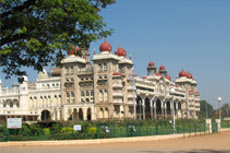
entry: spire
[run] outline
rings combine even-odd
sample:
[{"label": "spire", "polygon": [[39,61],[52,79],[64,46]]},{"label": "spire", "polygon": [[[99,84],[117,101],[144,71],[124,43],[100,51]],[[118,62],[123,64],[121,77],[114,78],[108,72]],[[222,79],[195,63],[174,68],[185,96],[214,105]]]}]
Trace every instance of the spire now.
[{"label": "spire", "polygon": [[132,56],[130,55],[129,59],[132,60]]},{"label": "spire", "polygon": [[94,47],[94,51],[93,49],[94,52],[94,55],[96,55],[96,49]]}]

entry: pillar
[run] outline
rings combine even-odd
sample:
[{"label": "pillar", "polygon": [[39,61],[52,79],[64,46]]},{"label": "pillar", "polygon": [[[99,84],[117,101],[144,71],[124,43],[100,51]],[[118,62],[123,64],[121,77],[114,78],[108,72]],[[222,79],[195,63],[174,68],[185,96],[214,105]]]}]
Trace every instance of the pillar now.
[{"label": "pillar", "polygon": [[162,100],[161,105],[161,114],[163,118],[164,116],[164,102]]},{"label": "pillar", "polygon": [[156,99],[154,102],[154,110],[155,122],[157,119],[156,106]]},{"label": "pillar", "polygon": [[150,110],[151,116],[152,119],[153,117],[153,99],[152,98],[150,102],[150,106],[151,112]]},{"label": "pillar", "polygon": [[170,105],[171,109],[171,115],[173,118],[173,113],[174,105],[174,101],[171,101]]},{"label": "pillar", "polygon": [[142,98],[142,102],[143,114],[143,119],[145,119],[145,98]]}]

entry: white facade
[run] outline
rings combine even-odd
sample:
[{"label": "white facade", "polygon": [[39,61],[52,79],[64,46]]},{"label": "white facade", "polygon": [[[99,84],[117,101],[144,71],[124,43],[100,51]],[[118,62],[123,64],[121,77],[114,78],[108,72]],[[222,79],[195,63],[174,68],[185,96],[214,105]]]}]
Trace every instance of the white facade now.
[{"label": "white facade", "polygon": [[[80,50],[83,56],[75,56],[72,50],[69,51],[69,55],[61,61],[62,67],[58,68],[52,69],[50,74],[45,71],[39,72],[37,80],[33,83],[29,82],[27,77],[24,76],[24,82],[18,85],[14,85],[11,89],[3,86],[0,79],[0,121],[10,117],[23,117],[23,120],[33,121],[40,120],[78,120],[117,119],[134,118],[134,100],[136,105],[137,119],[156,118],[165,118],[172,117],[172,110],[174,107],[177,118],[197,118],[196,112],[200,111],[199,94],[197,90],[197,83],[189,73],[180,73],[180,77],[173,82],[164,67],[156,68],[154,63],[150,62],[147,68],[148,72],[147,76],[141,78],[133,74],[133,63],[131,58],[127,59],[125,50],[120,47],[113,55],[111,46],[107,41],[101,44],[99,54],[94,53],[92,64],[89,58],[89,51],[85,50]],[[172,96],[169,92],[174,86],[176,93]]]}]

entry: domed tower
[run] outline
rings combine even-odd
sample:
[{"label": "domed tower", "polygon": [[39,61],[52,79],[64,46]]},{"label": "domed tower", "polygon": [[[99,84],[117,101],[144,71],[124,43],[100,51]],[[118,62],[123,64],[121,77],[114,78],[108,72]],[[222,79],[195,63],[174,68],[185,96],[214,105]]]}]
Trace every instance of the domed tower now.
[{"label": "domed tower", "polygon": [[159,69],[159,72],[164,76],[166,76],[167,72],[165,66],[163,65],[161,65]]},{"label": "domed tower", "polygon": [[152,61],[150,61],[147,68],[148,74],[149,75],[153,75],[156,71],[155,63]]},{"label": "domed tower", "polygon": [[106,52],[112,53],[110,52],[112,52],[112,48],[111,44],[106,41],[104,41],[100,46],[99,48],[101,53]]},{"label": "domed tower", "polygon": [[117,56],[126,58],[127,54],[126,50],[120,46],[119,49],[118,47],[115,53]]}]

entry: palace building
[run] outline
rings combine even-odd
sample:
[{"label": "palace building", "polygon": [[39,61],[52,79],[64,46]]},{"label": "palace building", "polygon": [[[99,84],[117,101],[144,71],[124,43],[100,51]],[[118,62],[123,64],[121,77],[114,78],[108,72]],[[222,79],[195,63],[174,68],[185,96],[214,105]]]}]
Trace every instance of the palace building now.
[{"label": "palace building", "polygon": [[[2,83],[0,79],[0,120],[5,120],[14,117],[22,117],[24,121],[63,120],[87,120],[110,119],[133,119],[135,110],[137,119],[150,119],[171,118],[174,111],[176,118],[198,119],[197,114],[200,110],[200,95],[197,89],[197,83],[190,72],[188,73],[183,70],[179,73],[179,77],[173,82],[164,65],[157,68],[154,62],[149,62],[147,68],[147,76],[139,77],[133,71],[133,62],[131,57],[129,58],[126,57],[127,53],[125,49],[121,47],[117,48],[114,54],[112,51],[112,46],[106,41],[100,45],[100,53],[96,54],[95,49],[92,61],[90,59],[89,51],[84,49],[79,49],[74,47],[68,51],[68,56],[61,61],[61,67],[51,68],[50,74],[44,70],[38,73],[38,76],[35,82],[30,82],[26,76],[23,76],[24,81],[22,83],[13,85],[12,88],[2,87]],[[175,89],[174,94],[170,93],[171,88]]]}]

